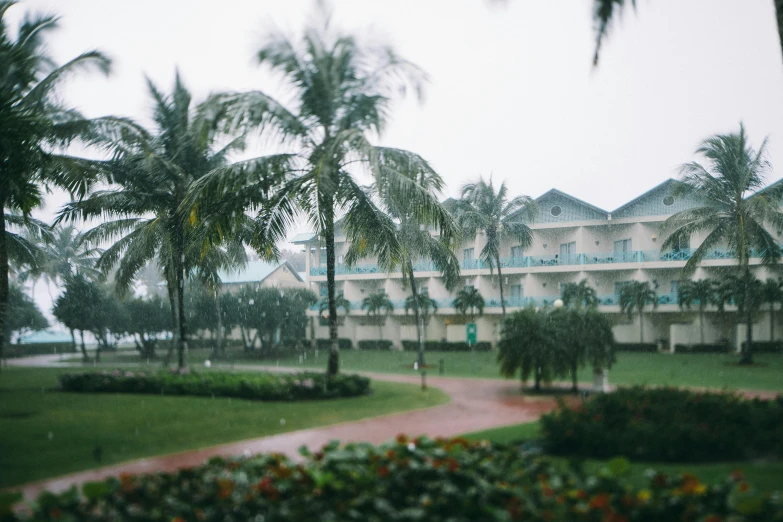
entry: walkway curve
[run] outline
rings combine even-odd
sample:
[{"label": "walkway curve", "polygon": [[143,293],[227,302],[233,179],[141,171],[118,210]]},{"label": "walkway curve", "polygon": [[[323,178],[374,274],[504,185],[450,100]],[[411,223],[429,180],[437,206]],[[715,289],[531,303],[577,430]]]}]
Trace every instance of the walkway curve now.
[{"label": "walkway curve", "polygon": [[[166,471],[195,466],[214,456],[226,457],[265,452],[278,452],[297,458],[297,449],[303,445],[315,450],[330,441],[382,443],[399,434],[453,437],[464,433],[537,420],[541,414],[555,408],[556,402],[550,397],[522,396],[519,381],[428,377],[427,384],[448,393],[452,400],[445,405],[369,418],[362,420],[284,433],[272,436],[229,443],[196,450],[142,459],[84,471],[9,488],[13,490],[21,490],[26,500],[33,500],[43,490],[60,492],[87,481],[99,480],[123,473],[139,474]],[[416,375],[362,373],[374,379],[393,382],[419,384],[421,379]],[[283,371],[302,370],[298,368],[279,368],[251,365],[235,366],[235,370],[265,371],[276,370]],[[38,357],[28,361],[32,367],[66,366],[54,360]],[[13,362],[12,366],[28,366],[18,359]]]}]

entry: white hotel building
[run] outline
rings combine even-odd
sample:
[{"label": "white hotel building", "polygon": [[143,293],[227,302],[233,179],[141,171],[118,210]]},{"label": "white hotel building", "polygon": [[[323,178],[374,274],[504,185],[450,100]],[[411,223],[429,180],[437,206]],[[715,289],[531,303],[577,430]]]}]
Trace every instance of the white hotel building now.
[{"label": "white hotel building", "polygon": [[[620,313],[618,295],[623,283],[633,280],[649,281],[658,294],[658,308],[648,307],[644,313],[644,343],[660,343],[660,349],[673,349],[676,344],[694,344],[699,342],[699,321],[696,307],[683,311],[677,304],[677,288],[685,263],[703,238],[695,236],[674,250],[663,251],[660,225],[669,215],[697,205],[697,201],[672,196],[671,191],[677,181],[670,179],[611,212],[606,211],[555,189],[538,196],[539,216],[529,225],[535,235],[532,244],[525,250],[511,243],[502,245],[501,257],[507,313],[529,305],[539,306],[549,304],[558,298],[563,284],[586,279],[599,295],[599,310],[611,315],[617,342],[639,342],[639,314],[632,318]],[[342,293],[352,304],[347,315],[340,309],[339,336],[357,340],[379,338],[379,328],[361,307],[362,300],[377,289],[384,289],[395,305],[395,310],[385,321],[382,336],[400,348],[400,340],[416,340],[416,330],[412,313],[406,316],[403,304],[410,291],[403,287],[401,273],[385,273],[369,260],[350,268],[341,262],[348,247],[345,236],[336,236],[336,293]],[[457,253],[462,265],[461,275],[465,285],[475,286],[485,299],[484,315],[478,319],[478,340],[494,342],[498,339],[501,314],[497,270],[493,273],[477,259],[484,243],[484,235],[478,234],[475,240],[463,244]],[[465,318],[458,314],[452,304],[456,291],[449,292],[430,262],[424,260],[414,269],[417,282],[438,304],[437,315],[431,319],[426,329],[426,340],[465,341]],[[709,307],[705,323],[705,343],[727,340],[735,347],[744,340],[744,325],[737,324],[736,311],[729,307],[729,316],[719,316],[715,307]],[[292,241],[304,246],[307,253],[306,270],[308,281],[322,296],[326,296],[326,257],[324,248],[312,234],[301,234]],[[714,248],[703,261],[692,279],[719,278],[736,266],[736,258],[727,248]],[[755,340],[770,340],[769,313],[759,313],[753,326]],[[328,327],[315,306],[310,312],[313,322],[312,332],[316,338],[328,338]],[[750,260],[756,276],[763,280],[774,275],[755,257]],[[783,329],[775,324],[776,339]],[[781,231],[772,231],[773,235],[781,236]]]}]

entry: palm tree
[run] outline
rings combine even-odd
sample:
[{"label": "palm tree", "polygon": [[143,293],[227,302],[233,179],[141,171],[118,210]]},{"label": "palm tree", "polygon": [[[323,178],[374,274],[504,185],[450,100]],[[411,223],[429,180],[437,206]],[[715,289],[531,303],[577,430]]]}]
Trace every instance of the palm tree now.
[{"label": "palm tree", "polygon": [[418,364],[421,369],[424,366],[423,345],[426,338],[426,329],[432,316],[436,315],[438,310],[437,302],[429,297],[429,294],[427,290],[414,293],[406,298],[404,304],[404,309],[407,316],[410,311],[414,311],[414,317],[417,322],[418,346]]},{"label": "palm tree", "polygon": [[475,312],[477,311],[479,316],[482,316],[485,302],[479,291],[474,286],[467,286],[458,292],[457,296],[453,301],[453,306],[461,315],[466,316],[469,309],[471,323],[475,322]]},{"label": "palm tree", "polygon": [[46,260],[45,249],[46,245],[51,239],[50,227],[45,223],[29,216],[25,216],[15,213],[6,213],[5,218],[6,227],[5,234],[6,244],[9,262],[9,274],[14,274],[17,279],[22,282],[40,272],[44,267]]},{"label": "palm tree", "polygon": [[577,308],[585,307],[591,309],[598,306],[598,300],[596,292],[589,284],[586,279],[582,279],[579,283],[568,283],[563,286],[561,298],[565,306],[573,306]]},{"label": "palm tree", "polygon": [[[765,157],[766,138],[757,152],[748,144],[744,128],[741,124],[739,133],[713,136],[705,140],[696,152],[709,160],[708,168],[694,161],[681,166],[683,181],[674,191],[674,195],[688,195],[702,202],[700,206],[679,212],[668,218],[662,225],[663,232],[670,231],[661,248],[672,248],[695,233],[707,234],[700,246],[694,250],[684,269],[685,274],[691,274],[706,255],[719,245],[727,245],[737,256],[739,274],[749,282],[752,278],[749,266],[750,253],[759,254],[763,265],[774,265],[780,260],[781,251],[775,239],[765,227],[775,230],[783,229],[783,214],[779,208],[783,190],[783,184],[779,183],[765,188],[766,174],[770,167]],[[752,364],[752,307],[744,307],[747,330],[746,347],[742,354],[741,363]],[[744,284],[746,302],[751,302],[751,284]]]},{"label": "palm tree", "polygon": [[[350,313],[351,307],[350,301],[345,298],[343,292],[341,292],[335,296],[335,308],[338,309],[342,308],[346,315]],[[329,311],[330,307],[330,301],[328,297],[324,297],[318,302],[319,314],[323,316],[324,313]]]},{"label": "palm tree", "polygon": [[515,241],[525,249],[532,243],[532,231],[524,222],[523,216],[529,222],[534,219],[538,211],[536,202],[527,196],[517,196],[509,201],[507,188],[504,181],[496,192],[491,179],[487,184],[481,177],[478,182],[463,186],[461,190],[461,202],[457,206],[457,218],[466,238],[475,237],[478,231],[483,231],[486,237],[486,243],[480,254],[482,261],[492,270],[497,269],[503,318],[506,313],[500,255],[501,246],[504,241]]},{"label": "palm tree", "polygon": [[46,36],[57,27],[58,18],[50,15],[26,15],[16,31],[12,33],[6,14],[17,2],[6,0],[0,2],[0,116],[0,218],[0,358],[5,338],[4,326],[9,294],[9,257],[19,254],[20,243],[13,239],[10,245],[6,219],[7,215],[20,215],[26,218],[33,209],[41,205],[44,187],[58,187],[78,196],[83,195],[94,176],[97,162],[60,154],[58,150],[79,138],[88,143],[96,123],[85,119],[75,111],[65,106],[57,95],[57,87],[71,74],[93,66],[107,74],[110,61],[97,51],[83,53],[60,67],[56,64],[46,49]]},{"label": "palm tree", "polygon": [[769,304],[770,336],[770,342],[775,342],[774,335],[775,309],[775,305],[783,299],[783,290],[781,287],[781,280],[769,278],[763,283],[761,290],[761,297],[762,301]]},{"label": "palm tree", "polygon": [[621,312],[625,313],[631,318],[634,311],[638,311],[640,324],[640,344],[644,342],[643,327],[643,311],[646,306],[652,304],[654,310],[658,305],[658,298],[656,293],[651,287],[649,282],[632,281],[620,289],[619,302]]},{"label": "palm tree", "polygon": [[[420,93],[425,76],[416,66],[398,57],[389,46],[365,46],[351,36],[331,30],[328,16],[324,16],[325,23],[308,27],[299,41],[273,32],[257,54],[258,61],[282,75],[293,96],[289,108],[260,91],[215,98],[215,104],[226,108],[240,124],[276,129],[298,147],[300,170],[289,174],[285,183],[270,197],[264,189],[271,184],[243,178],[223,182],[224,186],[240,189],[216,191],[239,211],[255,206],[262,207],[258,220],[263,223],[264,236],[272,243],[282,241],[298,215],[303,214],[325,244],[327,269],[327,295],[329,306],[330,351],[327,372],[334,376],[338,370],[337,307],[335,295],[335,223],[342,213],[344,232],[352,244],[366,231],[392,233],[394,226],[374,199],[373,194],[393,193],[409,200],[418,217],[429,217],[440,207],[437,200],[407,173],[433,169],[420,156],[405,150],[373,145],[373,139],[382,136],[393,102],[410,86]],[[375,182],[372,191],[362,186],[356,176],[363,169]]]},{"label": "palm tree", "polygon": [[364,298],[361,305],[362,309],[366,309],[368,316],[372,316],[377,320],[379,331],[379,339],[383,340],[383,326],[388,315],[394,311],[394,306],[387,293],[382,288]]},{"label": "palm tree", "polygon": [[711,304],[715,304],[717,299],[716,288],[717,284],[715,280],[708,279],[693,281],[685,281],[680,284],[678,288],[678,304],[681,309],[685,308],[689,309],[694,304],[698,306],[700,329],[700,340],[702,345],[705,345],[704,324],[704,314],[707,306]]},{"label": "palm tree", "polygon": [[[116,150],[110,164],[112,188],[92,193],[89,198],[68,204],[61,210],[58,220],[81,218],[114,217],[85,233],[85,239],[98,242],[114,241],[101,255],[96,266],[106,272],[118,264],[118,269],[115,280],[120,291],[127,289],[141,269],[151,260],[156,259],[164,274],[170,302],[178,355],[178,367],[185,368],[187,348],[187,334],[184,295],[185,281],[189,273],[208,259],[207,252],[237,234],[234,228],[228,233],[207,200],[185,206],[186,190],[207,175],[251,175],[264,160],[252,159],[235,163],[229,163],[229,155],[243,148],[245,142],[241,136],[225,142],[220,131],[223,114],[204,104],[193,107],[191,96],[177,73],[172,94],[167,96],[148,80],[148,86],[153,102],[154,129],[150,131],[136,125],[128,125],[120,135],[107,137]],[[242,223],[241,212],[230,214],[235,222]],[[264,251],[262,239],[256,239],[260,250]]]}]

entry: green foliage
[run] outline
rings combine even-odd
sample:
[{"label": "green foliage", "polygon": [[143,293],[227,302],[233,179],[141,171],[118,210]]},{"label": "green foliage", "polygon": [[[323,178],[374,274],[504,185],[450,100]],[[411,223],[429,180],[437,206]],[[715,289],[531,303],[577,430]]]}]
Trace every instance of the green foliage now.
[{"label": "green foliage", "polygon": [[730,351],[731,347],[727,344],[675,344],[675,353],[726,353]]},{"label": "green foliage", "polygon": [[598,306],[598,300],[596,292],[589,284],[586,279],[582,279],[579,283],[567,283],[562,287],[561,298],[565,306],[569,307],[586,308],[594,308]]},{"label": "green foliage", "polygon": [[[425,341],[424,344],[426,352],[470,352],[472,350],[479,352],[489,352],[492,348],[492,343],[484,341],[478,342],[471,347],[467,342],[431,341]],[[418,343],[414,341],[403,340],[401,343],[404,351],[418,351]]]},{"label": "green foliage", "polygon": [[17,285],[13,284],[9,286],[8,307],[4,332],[6,336],[6,342],[10,342],[14,336],[18,339],[29,333],[42,330],[48,327],[49,323],[41,313],[34,301],[23,292],[22,288]]},{"label": "green foliage", "polygon": [[[352,339],[348,338],[338,338],[338,348],[341,350],[349,350],[353,348],[353,343]],[[315,345],[316,349],[329,351],[331,344],[331,339],[319,339],[321,338],[315,340],[316,344]]]},{"label": "green foliage", "polygon": [[485,303],[484,299],[476,288],[472,286],[469,286],[462,289],[458,292],[456,297],[453,301],[454,308],[463,316],[471,315],[470,316],[472,322],[474,319],[477,312],[482,317]]},{"label": "green foliage", "polygon": [[60,389],[69,392],[98,393],[128,393],[182,395],[209,397],[232,397],[265,401],[322,399],[363,395],[370,392],[370,382],[368,378],[355,375],[343,375],[328,380],[324,374],[312,372],[294,374],[280,373],[263,373],[241,374],[214,372],[201,374],[190,372],[152,372],[121,370],[60,375]]},{"label": "green foliage", "polygon": [[156,295],[145,298],[133,298],[122,302],[122,313],[126,320],[126,332],[134,337],[134,343],[141,356],[150,358],[155,356],[155,350],[159,336],[166,332],[172,332],[172,326],[170,304]]},{"label": "green foliage", "polygon": [[12,358],[17,357],[21,357],[33,355],[38,355],[61,354],[71,352],[73,348],[72,342],[50,342],[46,343],[14,344],[8,346],[4,353],[4,357]]},{"label": "green foliage", "polygon": [[394,347],[392,341],[384,340],[359,340],[358,343],[358,350],[365,350],[388,351]]},{"label": "green foliage", "polygon": [[615,351],[620,352],[653,353],[658,352],[658,348],[656,344],[652,343],[615,343]]},{"label": "green foliage", "polygon": [[562,405],[558,411],[542,416],[541,423],[546,449],[553,454],[597,458],[604,458],[621,455],[634,459],[659,461],[698,462],[733,460],[783,456],[783,398],[769,401],[743,399],[738,395],[719,393],[701,393],[671,388],[648,389],[640,387],[622,388],[614,393],[600,394],[577,406]]},{"label": "green foliage", "polygon": [[[778,354],[783,353],[783,343],[780,341],[754,341],[753,348],[756,353],[773,353]],[[745,349],[745,344],[743,341],[742,345],[742,349]]]},{"label": "green foliage", "polygon": [[642,315],[643,311],[650,304],[655,309],[658,305],[658,298],[656,293],[648,281],[632,281],[620,288],[619,299],[619,303],[621,312],[627,314],[630,319],[635,311],[638,313],[640,326],[640,344],[644,343],[644,323]]},{"label": "green foliage", "polygon": [[[630,521],[677,520],[688,522],[720,520],[783,521],[777,497],[759,493],[738,474],[714,485],[707,485],[688,473],[677,478],[654,473],[645,488],[633,486],[625,475],[629,464],[620,458],[609,463],[595,475],[554,465],[546,459],[522,455],[517,447],[456,439],[408,438],[400,434],[395,441],[378,446],[364,443],[341,445],[336,440],[314,453],[303,446],[300,459],[294,460],[280,454],[262,454],[249,458],[232,459],[214,458],[200,466],[171,473],[135,476],[127,475],[87,485],[81,500],[76,489],[60,494],[42,496],[32,515],[37,521],[58,518],[100,522],[114,520],[202,520],[206,522],[262,519],[267,522],[298,520],[469,522],[480,521],[541,520],[586,522],[602,520]],[[9,514],[6,518],[9,522],[18,519]]]}]

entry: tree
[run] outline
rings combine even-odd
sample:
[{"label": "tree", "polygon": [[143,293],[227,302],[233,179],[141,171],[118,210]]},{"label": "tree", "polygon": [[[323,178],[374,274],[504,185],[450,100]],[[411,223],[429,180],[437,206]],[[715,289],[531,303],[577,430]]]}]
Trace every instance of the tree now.
[{"label": "tree", "polygon": [[554,373],[554,365],[558,359],[555,352],[555,342],[549,316],[549,312],[528,307],[522,310],[514,312],[503,319],[502,324],[497,359],[500,365],[500,372],[503,377],[513,378],[519,370],[524,384],[532,373],[534,380],[534,390],[540,391],[542,381],[547,382],[551,381]]},{"label": "tree", "polygon": [[48,224],[33,218],[16,213],[6,213],[5,217],[6,227],[5,235],[9,262],[9,274],[14,273],[19,281],[23,282],[33,274],[38,274],[45,264],[45,244],[52,239]]},{"label": "tree", "polygon": [[524,249],[532,244],[532,231],[520,216],[524,216],[528,222],[532,222],[539,211],[534,200],[527,196],[518,196],[508,201],[508,191],[504,181],[496,192],[491,179],[487,184],[481,177],[478,182],[463,186],[461,190],[461,202],[457,207],[457,219],[466,237],[473,239],[478,231],[484,231],[486,242],[480,254],[482,262],[488,266],[491,272],[497,269],[503,318],[506,313],[500,256],[501,246],[504,241],[514,241]]},{"label": "tree", "polygon": [[296,348],[300,347],[303,340],[305,338],[308,321],[306,313],[309,307],[317,303],[317,298],[314,292],[308,289],[302,288],[285,289],[281,302],[281,340],[293,341]]},{"label": "tree", "polygon": [[82,196],[95,176],[96,162],[59,153],[65,146],[78,139],[90,144],[92,133],[98,122],[86,120],[77,112],[64,105],[56,90],[68,76],[81,70],[94,67],[108,74],[109,60],[97,51],[86,52],[59,67],[47,52],[46,36],[58,26],[58,18],[51,15],[26,15],[13,35],[6,14],[17,2],[0,0],[0,188],[0,301],[0,359],[5,341],[5,323],[9,293],[9,258],[21,254],[19,236],[8,235],[6,216],[10,214],[27,218],[32,210],[42,204],[43,190],[48,187],[58,187],[78,196]]},{"label": "tree", "polygon": [[737,307],[738,316],[741,318],[741,322],[745,322],[748,329],[752,329],[753,318],[761,307],[763,300],[762,291],[763,287],[763,283],[752,275],[749,279],[743,275],[729,274],[721,279],[716,288],[716,303],[719,313],[725,314],[725,306],[731,304]]},{"label": "tree", "polygon": [[[746,292],[751,292],[751,274],[749,260],[752,254],[759,255],[763,265],[775,265],[780,261],[781,251],[776,240],[765,227],[775,230],[783,229],[783,215],[779,207],[783,192],[783,183],[765,187],[766,174],[770,167],[765,157],[766,138],[756,152],[748,143],[744,128],[741,124],[738,133],[711,136],[695,151],[708,159],[708,167],[694,161],[681,166],[682,181],[673,192],[674,196],[683,195],[690,196],[701,202],[699,206],[681,211],[671,216],[663,223],[662,228],[668,235],[662,245],[662,249],[672,248],[695,233],[704,233],[705,237],[700,246],[693,251],[684,268],[685,275],[692,274],[698,265],[715,247],[724,245],[736,253],[738,273],[748,281],[744,286]],[[747,337],[740,363],[752,364],[752,320],[751,307],[745,307],[745,321],[747,325]],[[742,300],[750,302],[753,297],[748,293]]]},{"label": "tree", "polygon": [[[262,207],[258,220],[262,222],[265,236],[271,243],[283,241],[296,216],[302,212],[324,243],[326,252],[330,350],[327,371],[330,376],[337,374],[339,363],[337,327],[335,224],[341,213],[341,222],[349,243],[358,243],[363,236],[376,233],[393,234],[395,226],[372,195],[394,194],[409,201],[419,221],[425,223],[440,209],[438,199],[421,187],[408,173],[433,170],[419,155],[405,150],[373,145],[373,138],[382,136],[393,103],[408,86],[420,92],[425,76],[417,67],[397,56],[390,47],[382,45],[362,45],[352,36],[333,31],[325,14],[323,24],[308,27],[299,42],[274,32],[257,54],[258,61],[282,75],[293,96],[290,109],[261,92],[225,96],[215,102],[228,107],[244,125],[273,127],[298,146],[301,170],[289,175],[282,187],[270,192],[269,185],[275,185],[276,174],[263,178],[222,178],[217,194],[238,211],[256,206]],[[363,171],[372,176],[373,190],[363,187],[355,175]]]},{"label": "tree", "polygon": [[[90,281],[82,274],[78,272],[65,278],[64,291],[55,301],[53,309],[54,316],[71,331],[72,336],[75,340],[74,331],[80,332],[81,340],[81,349],[84,362],[89,361],[84,340],[84,332],[88,331],[105,340],[108,323],[107,317],[112,313],[112,306],[102,288],[95,283]],[[99,359],[100,349],[102,345],[100,339],[95,360]]]},{"label": "tree", "polygon": [[394,310],[394,306],[387,293],[382,289],[373,292],[364,298],[361,305],[362,309],[367,310],[368,316],[374,317],[378,325],[379,333],[379,339],[383,340],[383,326],[387,318]]},{"label": "tree", "polygon": [[621,312],[627,314],[629,318],[633,315],[634,311],[638,312],[640,324],[640,343],[644,343],[643,316],[643,310],[650,304],[656,309],[658,305],[658,298],[656,293],[650,286],[649,282],[632,281],[621,288],[619,296],[619,303]]},{"label": "tree", "polygon": [[414,311],[414,317],[417,322],[418,342],[418,363],[420,368],[424,367],[423,344],[426,338],[426,330],[431,317],[437,314],[438,307],[437,302],[429,297],[428,291],[424,291],[419,293],[414,293],[406,298],[404,304],[405,313],[408,315],[410,311]]},{"label": "tree", "polygon": [[[113,186],[108,189],[94,192],[87,199],[70,203],[63,208],[58,219],[114,217],[85,233],[85,238],[95,242],[112,241],[112,245],[102,253],[96,266],[105,272],[118,265],[116,284],[120,292],[125,291],[148,261],[155,259],[164,272],[175,331],[179,368],[185,368],[187,348],[187,326],[184,296],[185,282],[189,273],[201,264],[208,250],[223,244],[224,239],[236,237],[236,226],[228,235],[207,200],[185,204],[186,193],[190,187],[206,176],[251,175],[258,169],[259,158],[229,164],[228,156],[244,147],[244,137],[228,139],[222,132],[225,113],[203,103],[193,108],[191,95],[177,73],[172,93],[166,96],[149,80],[148,87],[154,106],[152,115],[155,126],[151,131],[130,123],[121,132],[109,135],[104,140],[116,149],[109,166]],[[233,221],[245,227],[242,211],[230,215]],[[257,246],[267,245],[261,238]],[[214,205],[223,203],[215,198]]]},{"label": "tree", "polygon": [[769,305],[770,335],[770,341],[774,342],[775,305],[783,300],[783,290],[781,287],[783,283],[783,280],[779,279],[768,278],[763,284],[761,291],[761,300]]},{"label": "tree", "polygon": [[134,343],[142,358],[154,358],[158,337],[162,332],[172,332],[171,315],[169,309],[170,305],[159,296],[155,295],[147,298],[135,298],[125,301],[122,306],[123,314],[127,317],[128,333],[134,336]]},{"label": "tree", "polygon": [[464,316],[468,315],[468,311],[470,311],[470,321],[475,323],[475,314],[477,311],[479,316],[482,316],[485,302],[479,291],[474,286],[467,286],[458,292],[457,296],[453,301],[453,306],[460,314]]},{"label": "tree", "polygon": [[15,335],[18,343],[22,337],[31,332],[43,330],[49,326],[48,322],[44,316],[43,316],[33,300],[26,295],[19,286],[12,284],[9,289],[9,306],[5,331],[6,335],[5,341],[10,343]]},{"label": "tree", "polygon": [[570,307],[583,308],[594,308],[598,306],[598,300],[596,292],[589,284],[586,279],[582,279],[579,283],[567,283],[563,286],[561,298],[565,306]]},{"label": "tree", "polygon": [[572,381],[572,392],[578,392],[578,368],[584,366],[589,359],[595,373],[602,373],[604,369],[610,368],[614,361],[614,340],[611,322],[606,315],[601,313],[594,307],[583,308],[579,307],[564,307],[550,311],[549,318],[552,329],[551,335],[555,346],[556,358],[553,364],[553,373],[558,376],[564,376],[570,374]]},{"label": "tree", "polygon": [[708,279],[693,281],[688,280],[681,283],[678,288],[678,304],[681,309],[685,308],[690,309],[693,304],[698,305],[699,320],[700,326],[700,340],[702,345],[705,345],[704,322],[704,314],[707,306],[711,304],[715,304],[717,299],[716,290],[716,281]]}]

